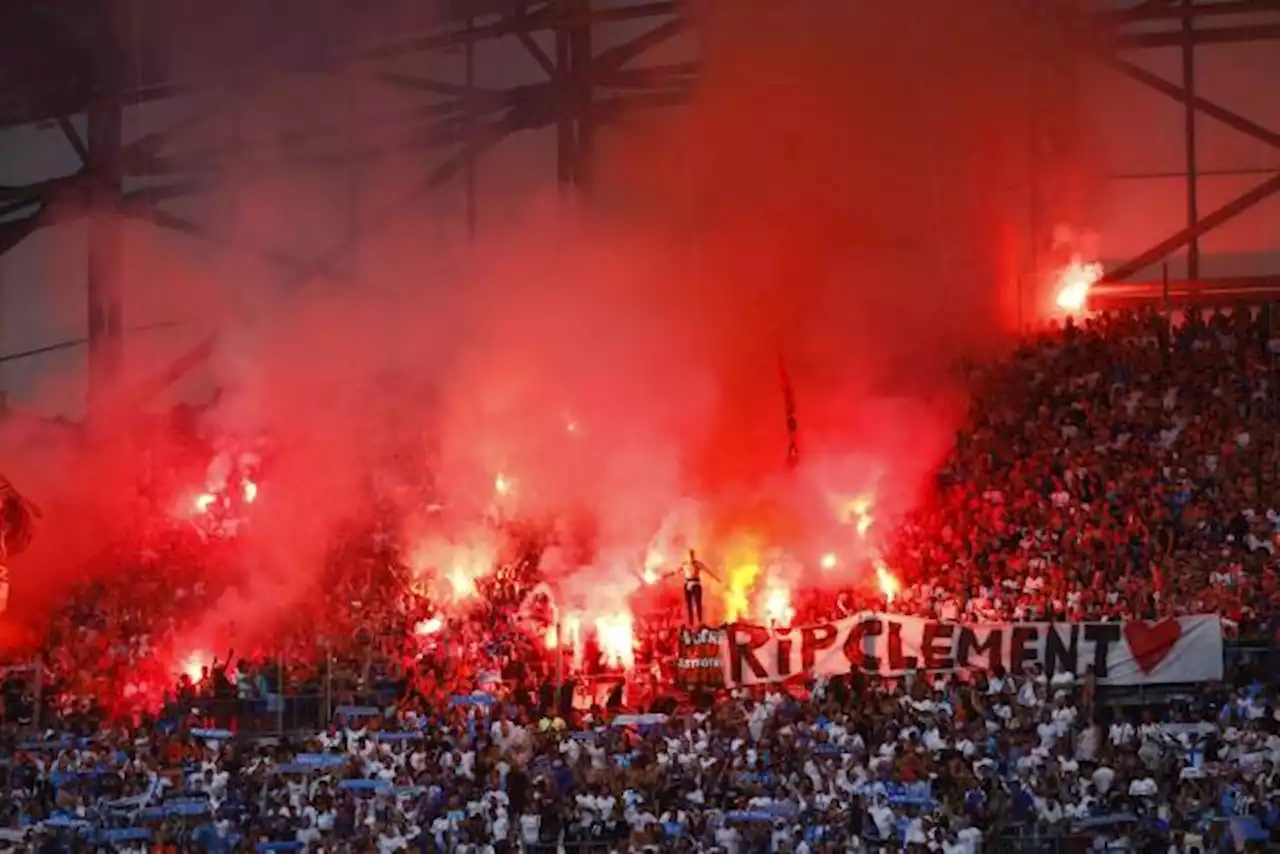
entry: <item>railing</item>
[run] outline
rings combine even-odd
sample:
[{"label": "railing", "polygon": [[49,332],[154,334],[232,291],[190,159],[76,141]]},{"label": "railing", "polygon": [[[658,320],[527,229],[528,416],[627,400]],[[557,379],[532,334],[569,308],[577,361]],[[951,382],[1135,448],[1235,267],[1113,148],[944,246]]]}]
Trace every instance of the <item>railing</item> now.
[{"label": "railing", "polygon": [[[1109,706],[1148,706],[1192,699],[1202,691],[1203,686],[1192,683],[1128,686],[1105,686],[1098,689],[1098,699]],[[1225,640],[1224,645],[1224,668],[1229,673],[1244,668],[1259,669],[1273,667],[1277,661],[1277,650],[1275,644],[1264,638],[1251,637]]]},{"label": "railing", "polygon": [[317,732],[325,729],[340,716],[351,719],[380,717],[393,697],[393,692],[383,691],[348,697],[340,702],[327,694],[310,692],[290,695],[270,694],[249,699],[201,696],[192,701],[174,701],[166,710],[166,718],[183,717],[193,710],[208,726],[215,728],[231,728],[248,735],[275,736]]},{"label": "railing", "polygon": [[[395,685],[383,682],[373,690],[355,693],[330,687],[283,695],[271,694],[250,699],[202,697],[171,710],[184,715],[193,708],[213,726],[233,726],[245,732],[262,735],[279,735],[322,730],[330,725],[341,707],[383,710],[395,697]],[[1186,684],[1099,689],[1099,699],[1110,705],[1154,705],[1191,697],[1200,690],[1200,686]],[[1276,644],[1268,638],[1229,639],[1223,647],[1226,669],[1274,667],[1280,660]],[[645,706],[660,691],[646,679],[628,679],[629,707]],[[617,674],[608,674],[595,679],[579,677],[579,700],[597,702],[604,704],[604,697],[595,697],[594,683],[608,685],[617,682]],[[24,675],[31,683],[30,694],[40,696],[39,666],[19,665],[4,670],[9,675]],[[37,722],[41,703],[24,715]]]},{"label": "railing", "polygon": [[1227,640],[1224,645],[1224,664],[1229,669],[1242,666],[1258,666],[1269,665],[1276,660],[1276,646],[1273,640],[1263,637],[1247,637]]},{"label": "railing", "polygon": [[[218,728],[233,728],[246,734],[265,736],[289,735],[323,730],[339,719],[376,719],[397,697],[397,685],[383,682],[370,691],[358,692],[311,691],[283,695],[273,694],[246,699],[202,696],[192,701],[171,703],[168,717],[184,716],[193,710],[208,725]],[[581,677],[576,680],[575,700],[579,707],[594,704],[605,705],[609,689],[618,683],[618,674],[606,674],[596,677]],[[655,688],[648,680],[627,680],[627,707],[632,708],[646,707],[655,695]],[[501,697],[510,686],[499,682],[489,685]]]},{"label": "railing", "polygon": [[1094,847],[1099,835],[1099,829],[1071,827],[1054,830],[1038,825],[1012,827],[992,840],[984,850],[984,854],[1130,854],[1137,851],[1142,847],[1140,843],[1116,844]]}]

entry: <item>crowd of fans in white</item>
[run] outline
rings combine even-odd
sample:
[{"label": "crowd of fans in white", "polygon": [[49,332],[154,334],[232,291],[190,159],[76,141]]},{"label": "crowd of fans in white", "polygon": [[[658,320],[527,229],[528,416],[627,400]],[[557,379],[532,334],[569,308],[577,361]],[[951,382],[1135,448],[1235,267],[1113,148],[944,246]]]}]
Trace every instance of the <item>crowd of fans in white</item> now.
[{"label": "crowd of fans in white", "polygon": [[[335,586],[323,653],[304,613],[280,644],[285,661],[228,657],[195,683],[183,683],[160,715],[145,715],[120,700],[119,685],[142,678],[136,663],[202,600],[198,568],[167,615],[142,614],[137,603],[182,583],[168,569],[131,576],[128,589],[100,585],[74,599],[54,627],[44,673],[12,672],[4,683],[4,796],[0,800],[0,851],[81,851],[501,852],[615,851],[832,852],[903,849],[965,854],[1046,843],[1187,852],[1262,846],[1280,838],[1280,717],[1274,666],[1231,667],[1229,682],[1130,707],[1104,701],[1092,684],[1037,672],[917,676],[886,682],[857,673],[790,688],[660,698],[631,711],[620,697],[584,708],[552,685],[552,668],[509,618],[518,572],[485,589],[475,616],[452,620],[440,633],[463,641],[436,652],[411,630],[423,614],[365,566]],[[1111,315],[1037,338],[1002,363],[973,372],[973,415],[940,473],[934,498],[897,529],[886,555],[910,583],[892,607],[949,618],[1103,618],[1203,612],[1221,613],[1246,636],[1270,638],[1278,602],[1276,528],[1280,497],[1275,360],[1280,339],[1262,318],[1239,312],[1165,326],[1160,316]],[[671,653],[671,630],[641,629],[645,659]],[[315,708],[312,728],[267,726]]]}]

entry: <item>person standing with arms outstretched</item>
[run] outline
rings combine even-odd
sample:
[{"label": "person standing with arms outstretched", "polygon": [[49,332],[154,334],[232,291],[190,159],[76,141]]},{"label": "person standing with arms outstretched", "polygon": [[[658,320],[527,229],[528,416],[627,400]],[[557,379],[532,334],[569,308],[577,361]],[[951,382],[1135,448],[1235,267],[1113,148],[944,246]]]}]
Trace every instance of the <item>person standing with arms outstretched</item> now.
[{"label": "person standing with arms outstretched", "polygon": [[694,626],[703,625],[703,590],[701,580],[703,573],[716,578],[706,565],[697,558],[695,550],[689,549],[687,559],[682,565],[685,601],[689,623]]}]

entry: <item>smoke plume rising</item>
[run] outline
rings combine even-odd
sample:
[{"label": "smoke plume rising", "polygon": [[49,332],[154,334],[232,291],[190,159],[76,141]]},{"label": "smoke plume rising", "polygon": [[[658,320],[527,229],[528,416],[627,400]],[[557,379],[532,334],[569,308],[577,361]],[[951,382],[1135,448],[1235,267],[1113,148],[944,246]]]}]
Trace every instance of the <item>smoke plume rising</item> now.
[{"label": "smoke plume rising", "polygon": [[[1029,110],[1054,110],[1053,96],[1028,88],[1028,53],[1058,38],[1049,15],[1031,15],[1031,4],[1002,2],[833,3],[828,0],[705,0],[694,5],[696,40],[705,53],[703,73],[690,104],[600,132],[593,193],[567,210],[549,183],[517,200],[518,214],[463,245],[456,206],[444,202],[384,223],[363,239],[353,280],[327,272],[289,290],[274,286],[277,274],[242,251],[215,261],[193,251],[136,251],[152,272],[192,284],[185,297],[220,335],[214,380],[226,391],[212,419],[222,430],[269,433],[284,451],[256,511],[254,581],[261,600],[288,604],[280,590],[305,591],[315,580],[328,533],[363,502],[368,471],[431,481],[449,506],[550,520],[589,519],[600,561],[562,567],[581,597],[598,596],[604,611],[632,588],[649,542],[684,501],[698,509],[681,542],[698,540],[714,556],[717,538],[762,531],[810,550],[826,551],[832,498],[874,493],[880,518],[909,507],[949,440],[963,404],[952,370],[957,357],[989,351],[1010,327],[1009,296],[1030,240],[1025,221]],[[259,245],[286,237],[291,253],[314,254],[334,227],[319,210],[346,190],[328,173],[270,174],[248,160],[226,176],[220,195],[233,237]],[[346,79],[312,79],[245,100],[235,131],[251,141],[309,122],[350,95]],[[364,170],[366,214],[397,193],[414,158],[377,158]],[[788,470],[779,360],[791,375],[797,399],[801,464]],[[398,97],[362,89],[361,112],[380,115]],[[36,472],[39,488],[57,493],[70,475],[62,468],[57,483]],[[100,489],[95,514],[109,518],[113,499]],[[371,142],[387,143],[386,130],[370,130]],[[498,476],[512,486],[495,497]]]}]

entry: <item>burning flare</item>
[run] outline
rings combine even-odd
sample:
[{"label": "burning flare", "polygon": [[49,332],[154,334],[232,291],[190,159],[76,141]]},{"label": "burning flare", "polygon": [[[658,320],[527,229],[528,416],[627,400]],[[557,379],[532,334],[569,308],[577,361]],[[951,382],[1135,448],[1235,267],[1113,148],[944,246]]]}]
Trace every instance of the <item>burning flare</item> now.
[{"label": "burning flare", "polygon": [[750,611],[750,594],[760,573],[760,562],[758,549],[750,538],[740,538],[729,551],[725,563],[724,605],[726,622],[733,622],[747,618]]},{"label": "burning flare", "polygon": [[1055,276],[1056,289],[1055,304],[1059,310],[1070,313],[1082,311],[1086,308],[1089,294],[1093,286],[1102,278],[1104,271],[1102,264],[1096,262],[1085,263],[1079,255],[1073,255],[1071,259]]},{"label": "burning flare", "polygon": [[899,581],[882,561],[877,560],[875,568],[878,588],[888,604],[892,604],[899,592],[901,586]]},{"label": "burning flare", "polygon": [[438,617],[433,617],[418,622],[414,627],[414,634],[418,636],[429,636],[438,633],[443,627],[443,621]]},{"label": "burning flare", "polygon": [[206,668],[209,658],[203,653],[198,651],[191,653],[182,661],[180,666],[181,672],[187,676],[194,683],[198,683],[202,680],[205,666]]},{"label": "burning flare", "polygon": [[654,548],[650,548],[645,558],[642,576],[643,581],[647,584],[655,584],[660,578],[660,571],[665,563],[665,559],[662,553]]},{"label": "burning flare", "polygon": [[615,614],[599,616],[595,620],[595,627],[598,645],[608,666],[619,667],[629,670],[634,667],[635,659],[634,621],[629,613],[621,612]]},{"label": "burning flare", "polygon": [[771,580],[764,590],[761,599],[761,614],[770,626],[789,627],[795,615],[795,610],[791,603],[791,598],[789,589],[775,580]]},{"label": "burning flare", "polygon": [[494,574],[498,547],[485,534],[476,534],[470,541],[458,543],[434,537],[424,538],[410,548],[407,562],[413,575],[409,588],[420,594],[432,594],[441,599],[447,598],[459,603],[477,596],[479,580]]},{"label": "burning flare", "polygon": [[868,496],[860,496],[852,501],[849,507],[849,514],[858,535],[865,538],[874,522],[874,518],[871,512],[872,506],[872,499]]},{"label": "burning flare", "polygon": [[477,592],[476,578],[465,566],[455,565],[448,571],[446,576],[454,599],[459,601],[474,597]]}]

